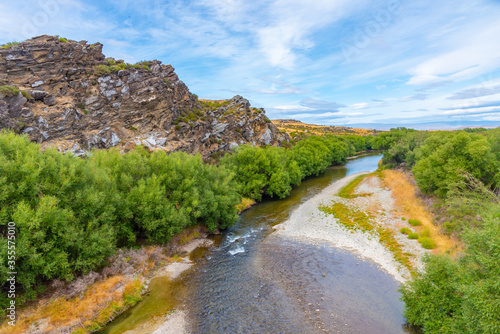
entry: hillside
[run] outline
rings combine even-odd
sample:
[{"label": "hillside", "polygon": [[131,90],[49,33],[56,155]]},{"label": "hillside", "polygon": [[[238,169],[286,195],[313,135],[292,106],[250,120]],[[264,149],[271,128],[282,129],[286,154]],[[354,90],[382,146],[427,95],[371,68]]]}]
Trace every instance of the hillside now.
[{"label": "hillside", "polygon": [[306,136],[313,135],[329,135],[327,134],[336,135],[371,135],[379,133],[381,131],[370,129],[358,128],[354,128],[338,126],[333,126],[317,125],[304,123],[300,121],[291,119],[275,119],[277,120],[272,120],[273,124],[281,131],[286,133],[292,138],[297,139],[302,138]]},{"label": "hillside", "polygon": [[199,100],[177,76],[173,67],[156,60],[131,64],[105,57],[100,43],[91,44],[44,35],[16,44],[5,45],[0,48],[0,130],[6,128],[28,134],[31,140],[39,142],[44,146],[54,146],[63,152],[70,151],[77,155],[83,155],[93,148],[104,148],[117,147],[122,151],[128,151],[136,145],[143,145],[153,149],[199,153],[205,158],[216,156],[232,147],[247,143],[279,146],[282,141],[288,141],[288,136],[281,133],[267,118],[263,109],[251,108],[249,101],[238,95],[229,100],[217,101]]}]

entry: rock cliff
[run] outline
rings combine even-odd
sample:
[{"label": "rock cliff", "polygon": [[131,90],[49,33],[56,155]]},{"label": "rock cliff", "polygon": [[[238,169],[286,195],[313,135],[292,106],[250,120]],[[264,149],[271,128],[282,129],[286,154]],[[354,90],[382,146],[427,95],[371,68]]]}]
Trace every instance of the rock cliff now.
[{"label": "rock cliff", "polygon": [[138,145],[169,151],[181,150],[190,153],[201,153],[205,159],[219,155],[233,147],[247,143],[259,145],[278,145],[289,140],[288,135],[280,132],[267,118],[263,109],[252,108],[246,99],[236,96],[229,100],[213,101],[199,100],[176,75],[173,67],[155,60],[132,65],[104,56],[102,52],[102,44],[72,41],[52,36],[39,36],[18,44],[0,47],[0,129],[10,128],[27,135],[44,146],[54,146],[64,152],[70,151],[77,155],[83,155],[93,148],[119,147],[124,152]]}]

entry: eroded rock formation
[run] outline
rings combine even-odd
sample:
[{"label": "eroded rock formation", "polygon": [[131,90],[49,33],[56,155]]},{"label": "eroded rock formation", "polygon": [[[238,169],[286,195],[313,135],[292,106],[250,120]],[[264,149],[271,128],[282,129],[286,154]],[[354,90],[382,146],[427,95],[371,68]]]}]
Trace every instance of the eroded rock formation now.
[{"label": "eroded rock formation", "polygon": [[259,145],[279,145],[284,141],[288,141],[288,135],[281,133],[267,118],[263,109],[251,108],[249,101],[239,96],[223,101],[200,101],[176,75],[173,67],[155,60],[134,65],[104,57],[101,43],[89,44],[85,41],[68,41],[52,36],[40,36],[0,50],[0,129],[9,128],[28,135],[32,140],[81,156],[93,148],[119,147],[124,152],[137,145],[169,151],[181,150],[191,153],[200,153],[207,158],[241,144],[252,143]]}]

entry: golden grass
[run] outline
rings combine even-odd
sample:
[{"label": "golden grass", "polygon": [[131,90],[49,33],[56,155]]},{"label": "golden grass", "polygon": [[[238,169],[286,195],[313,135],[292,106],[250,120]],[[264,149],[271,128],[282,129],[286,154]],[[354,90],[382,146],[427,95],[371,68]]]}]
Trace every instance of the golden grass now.
[{"label": "golden grass", "polygon": [[359,135],[371,135],[377,133],[377,131],[367,129],[359,128],[353,128],[338,126],[334,127],[323,125],[308,124],[298,121],[294,121],[278,119],[276,120],[272,120],[272,122],[280,131],[288,133],[297,132],[318,135],[328,135],[330,134],[343,135],[347,134],[352,135],[352,134]]},{"label": "golden grass", "polygon": [[86,333],[99,328],[106,323],[116,314],[126,306],[130,306],[140,300],[140,294],[142,287],[141,281],[136,279],[125,284],[123,291],[116,289],[119,284],[123,284],[124,276],[113,276],[101,282],[93,284],[82,296],[78,296],[68,300],[62,297],[50,300],[42,300],[35,306],[19,312],[15,328],[5,323],[0,328],[0,333],[9,334],[25,333],[32,324],[47,323],[47,329],[43,332],[48,332],[52,329],[68,326],[78,326],[74,330],[78,333]]},{"label": "golden grass", "polygon": [[384,170],[381,175],[385,184],[392,192],[393,197],[402,215],[409,219],[416,219],[420,221],[422,225],[414,228],[420,231],[426,231],[425,234],[428,233],[430,238],[436,241],[436,247],[433,252],[440,253],[448,252],[452,254],[460,250],[460,243],[455,239],[449,237],[442,233],[440,227],[434,225],[432,215],[422,203],[415,195],[417,189],[402,172],[391,170]]},{"label": "golden grass", "polygon": [[256,201],[252,199],[243,197],[240,204],[239,203],[236,207],[238,214],[239,214],[256,204]]}]

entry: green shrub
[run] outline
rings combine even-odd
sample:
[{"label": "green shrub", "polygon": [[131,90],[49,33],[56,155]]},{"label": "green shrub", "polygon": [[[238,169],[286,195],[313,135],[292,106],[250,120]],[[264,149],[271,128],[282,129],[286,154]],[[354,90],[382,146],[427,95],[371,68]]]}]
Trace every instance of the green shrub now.
[{"label": "green shrub", "polygon": [[400,231],[402,234],[406,234],[407,235],[411,233],[411,230],[409,228],[405,227],[404,227],[400,229]]},{"label": "green shrub", "polygon": [[419,234],[415,232],[412,232],[408,234],[408,239],[417,239],[419,238]]},{"label": "green shrub", "polygon": [[179,131],[180,129],[181,131],[181,125],[176,125],[175,128],[175,130]]},{"label": "green shrub", "polygon": [[[75,158],[70,154],[63,154],[55,149],[40,149],[40,145],[31,142],[27,135],[19,136],[11,132],[2,132],[0,136],[0,160],[1,164],[0,191],[0,222],[16,222],[16,269],[24,274],[18,276],[17,293],[23,298],[34,298],[44,286],[40,283],[56,279],[70,280],[77,274],[85,274],[92,270],[99,270],[119,247],[134,246],[137,242],[166,243],[175,235],[190,226],[202,223],[211,231],[232,226],[237,221],[236,205],[242,201],[237,193],[232,174],[213,165],[203,164],[201,157],[178,152],[169,155],[161,151],[150,152],[139,147],[123,155],[116,149],[93,151],[91,156],[86,159]],[[0,265],[0,287],[6,289],[7,264],[4,260]],[[0,236],[0,258],[7,258],[7,240],[3,232]],[[0,307],[5,310],[7,299],[6,294],[0,294]],[[6,230],[6,223],[1,223],[2,229]]]},{"label": "green shrub", "polygon": [[111,74],[111,70],[109,66],[103,65],[96,65],[98,66],[94,66],[93,70],[94,74],[98,76],[99,77],[107,76],[107,75]]},{"label": "green shrub", "polygon": [[115,59],[114,59],[110,57],[109,57],[105,59],[107,62],[109,66],[114,65],[116,65],[116,63]]},{"label": "green shrub", "polygon": [[418,237],[418,242],[421,244],[423,248],[428,249],[434,249],[436,246],[436,242],[432,239],[428,237],[420,237],[419,239]]},{"label": "green shrub", "polygon": [[30,100],[34,98],[26,91],[21,91],[21,94],[28,100]]},{"label": "green shrub", "polygon": [[145,70],[150,71],[150,70],[149,66],[145,65],[142,65],[141,68]]},{"label": "green shrub", "polygon": [[66,43],[69,41],[65,38],[61,37],[58,38],[59,42]]},{"label": "green shrub", "polygon": [[406,218],[405,217],[401,217],[401,220],[406,221]]},{"label": "green shrub", "polygon": [[0,86],[0,94],[5,95],[3,96],[10,97],[16,96],[21,92],[16,87],[8,85],[3,85],[5,86]]},{"label": "green shrub", "polygon": [[409,218],[408,223],[413,226],[418,226],[422,225],[421,221],[420,221],[416,219],[410,219]]},{"label": "green shrub", "polygon": [[118,65],[111,65],[110,67],[109,65],[109,70],[111,73],[115,73],[119,71],[120,69],[121,71],[121,67]]},{"label": "green shrub", "polygon": [[10,49],[10,48],[19,44],[19,42],[11,42],[4,44],[0,46],[0,49]]},{"label": "green shrub", "polygon": [[428,228],[425,228],[424,230],[420,232],[420,236],[423,237],[430,237],[430,232]]}]

